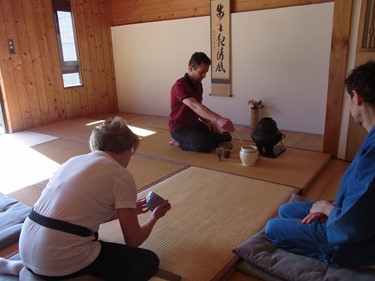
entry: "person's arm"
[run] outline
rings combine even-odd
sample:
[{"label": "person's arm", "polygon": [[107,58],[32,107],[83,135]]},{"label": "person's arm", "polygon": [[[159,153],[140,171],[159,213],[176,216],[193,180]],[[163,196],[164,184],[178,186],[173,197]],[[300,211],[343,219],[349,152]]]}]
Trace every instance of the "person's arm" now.
[{"label": "person's arm", "polygon": [[211,110],[207,107],[200,103],[193,97],[189,97],[182,100],[182,102],[196,113],[203,119],[207,122],[211,122],[214,125],[227,131],[233,132],[235,129],[233,124],[231,120],[227,118],[223,117]]},{"label": "person's arm", "polygon": [[[146,198],[142,198],[137,200],[137,214],[139,214],[144,213],[148,211],[148,208],[146,204]],[[107,221],[107,222],[112,221],[118,219],[119,219],[118,212],[116,211]]]},{"label": "person's arm", "polygon": [[139,224],[138,217],[138,210],[136,209],[128,208],[118,209],[117,212],[121,227],[125,242],[129,246],[133,247],[137,247],[141,245],[147,238],[150,234],[154,226],[158,220],[162,217],[171,209],[171,205],[169,203],[166,199],[162,204],[157,207],[151,214],[147,221],[141,225]]}]

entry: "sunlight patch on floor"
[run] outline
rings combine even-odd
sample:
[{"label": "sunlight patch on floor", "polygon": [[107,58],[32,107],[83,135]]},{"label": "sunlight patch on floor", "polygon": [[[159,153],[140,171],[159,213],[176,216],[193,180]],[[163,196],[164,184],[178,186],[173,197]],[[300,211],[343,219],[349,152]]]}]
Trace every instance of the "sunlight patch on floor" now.
[{"label": "sunlight patch on floor", "polygon": [[86,124],[86,126],[96,125],[96,124],[100,125],[103,124],[104,120],[99,120],[97,121],[91,122]]},{"label": "sunlight patch on floor", "polygon": [[149,129],[144,129],[142,128],[129,125],[127,126],[137,135],[141,137],[146,137],[152,135],[157,133],[155,131],[147,130]]},{"label": "sunlight patch on floor", "polygon": [[[142,128],[129,125],[127,126],[137,135],[141,137],[146,137],[155,134],[156,132],[154,131]],[[92,123],[87,123],[86,126],[99,125],[103,124],[104,120],[97,120],[99,121],[90,122]]]},{"label": "sunlight patch on floor", "polygon": [[60,165],[54,161],[43,155],[22,142],[14,138],[8,137],[6,135],[0,137],[0,192],[5,194],[42,181],[48,179],[51,175]]}]

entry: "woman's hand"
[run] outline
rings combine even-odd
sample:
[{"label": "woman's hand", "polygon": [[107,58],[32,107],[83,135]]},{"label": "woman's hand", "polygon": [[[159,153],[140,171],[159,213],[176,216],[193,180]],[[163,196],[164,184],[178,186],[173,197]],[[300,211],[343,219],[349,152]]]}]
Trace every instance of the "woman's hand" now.
[{"label": "woman's hand", "polygon": [[136,203],[137,214],[140,214],[145,213],[149,210],[146,204],[146,198],[140,198],[142,199],[138,199]]},{"label": "woman's hand", "polygon": [[165,216],[166,213],[171,209],[171,205],[168,200],[164,200],[159,206],[154,209],[153,213],[157,219],[161,218],[161,217]]}]

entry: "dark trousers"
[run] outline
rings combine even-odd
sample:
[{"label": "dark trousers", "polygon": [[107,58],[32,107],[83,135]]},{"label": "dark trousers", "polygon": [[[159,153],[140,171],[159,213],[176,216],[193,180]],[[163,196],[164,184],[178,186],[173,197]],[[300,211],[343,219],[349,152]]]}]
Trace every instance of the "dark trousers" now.
[{"label": "dark trousers", "polygon": [[102,247],[99,255],[94,262],[85,268],[75,273],[61,277],[54,277],[38,276],[46,280],[51,280],[56,281],[83,275],[88,274],[105,279],[107,281],[122,281],[126,280],[133,281],[145,281],[150,279],[157,271],[159,267],[159,259],[156,254],[149,250],[140,248],[135,248],[122,244],[112,243],[100,241]]},{"label": "dark trousers", "polygon": [[171,134],[174,139],[179,142],[179,146],[182,150],[186,151],[209,152],[218,147],[219,144],[221,143],[230,141],[232,138],[230,134],[224,134],[211,132],[207,126],[207,125],[200,121],[200,124],[194,127],[189,127],[181,128],[177,130]]}]

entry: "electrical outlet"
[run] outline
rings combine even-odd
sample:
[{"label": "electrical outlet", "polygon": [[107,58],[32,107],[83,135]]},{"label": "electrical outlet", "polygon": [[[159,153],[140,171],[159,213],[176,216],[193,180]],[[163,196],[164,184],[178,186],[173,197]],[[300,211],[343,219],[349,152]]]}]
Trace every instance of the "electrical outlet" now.
[{"label": "electrical outlet", "polygon": [[15,49],[13,39],[7,39],[8,49],[9,54],[15,54]]}]

